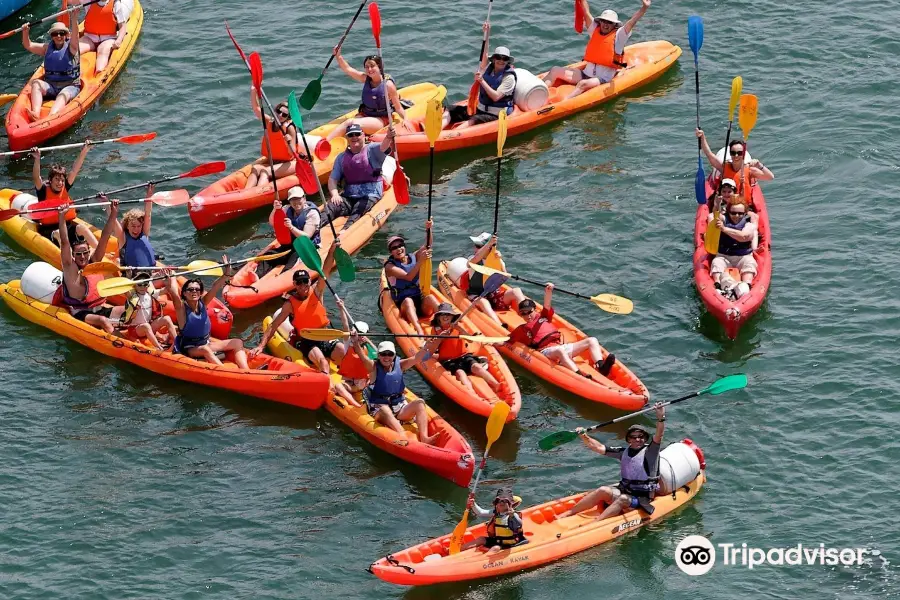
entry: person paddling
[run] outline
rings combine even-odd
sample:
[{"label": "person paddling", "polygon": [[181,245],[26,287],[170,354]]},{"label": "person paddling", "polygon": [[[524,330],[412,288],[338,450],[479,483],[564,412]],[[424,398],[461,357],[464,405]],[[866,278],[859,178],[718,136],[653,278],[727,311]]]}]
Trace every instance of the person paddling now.
[{"label": "person paddling", "polygon": [[654,408],[657,419],[656,429],[651,441],[648,430],[635,424],[627,429],[625,437],[628,447],[608,447],[586,434],[583,428],[576,430],[581,436],[586,447],[597,453],[620,461],[621,481],[615,486],[604,486],[587,494],[572,508],[560,514],[558,518],[565,518],[595,507],[600,508],[601,504],[607,504],[606,508],[595,519],[599,521],[618,515],[627,510],[639,508],[651,515],[654,511],[652,501],[658,488],[659,460],[660,447],[665,427],[665,406],[661,403],[657,403]]},{"label": "person paddling", "polygon": [[483,547],[490,553],[494,553],[528,542],[524,531],[522,514],[515,511],[523,500],[519,496],[515,496],[510,488],[499,488],[493,501],[493,510],[480,508],[475,501],[474,497],[470,496],[467,506],[477,517],[489,519],[486,528],[486,534],[464,544],[461,550],[477,547]]},{"label": "person paddling", "polygon": [[[717,188],[722,181],[731,180],[735,183],[737,192],[748,204],[752,211],[752,187],[759,181],[769,181],[774,179],[774,174],[756,158],[745,163],[746,143],[741,140],[733,140],[729,142],[729,146],[726,151],[728,155],[725,161],[719,160],[718,156],[712,152],[704,133],[701,129],[696,129],[696,135],[701,140],[703,151],[712,167],[718,171],[720,175],[720,179],[713,178],[713,189]],[[750,183],[745,185],[745,181]]]},{"label": "person paddling", "polygon": [[255,161],[244,187],[246,189],[270,183],[272,167],[270,161],[274,162],[274,169],[276,180],[284,177],[295,173],[296,166],[295,153],[305,156],[304,152],[298,152],[300,147],[297,128],[290,118],[288,104],[283,101],[278,103],[274,108],[281,122],[281,126],[270,116],[265,114],[260,107],[256,89],[251,84],[251,106],[257,119],[264,120],[268,129],[268,140],[271,147],[271,155],[264,135],[261,141],[260,158]]},{"label": "person paddling", "polygon": [[[32,42],[29,35],[30,25],[26,23],[22,29],[22,43],[26,50],[43,58],[44,74],[39,78],[33,79],[31,83],[30,104],[25,113],[34,121],[41,119],[41,107],[44,99],[53,99],[54,103],[49,112],[48,116],[54,115],[61,111],[66,104],[74,99],[81,91],[81,77],[78,27],[73,34],[63,22],[54,22],[48,33],[51,39],[50,43],[40,44]],[[78,22],[79,9],[75,9],[70,16],[72,22]]]},{"label": "person paddling", "polygon": [[[424,259],[431,256],[431,249],[423,245],[412,255],[407,255],[405,239],[400,235],[389,237],[387,243],[390,255],[384,264],[384,272],[389,286],[390,296],[402,315],[413,327],[419,335],[424,335],[424,331],[419,322],[419,315],[428,316],[434,314],[438,307],[438,301],[432,296],[423,297],[419,283],[419,272]],[[432,225],[431,221],[426,221],[426,240]]]},{"label": "person paddling", "polygon": [[[33,158],[32,178],[35,188],[35,196],[39,202],[29,207],[33,210],[40,209],[55,209],[72,201],[69,192],[74,185],[92,144],[91,140],[86,140],[78,156],[69,171],[60,163],[51,163],[48,180],[43,180],[42,173],[40,148],[35,147],[30,150]],[[90,228],[83,224],[75,224],[76,210],[72,207],[64,213],[69,230],[69,239],[72,240],[77,236],[84,238],[93,249],[97,247],[97,240]],[[38,218],[38,233],[59,244],[57,232],[58,215],[55,211],[51,214]]]},{"label": "person paddling", "polygon": [[425,346],[412,357],[401,359],[397,356],[393,342],[383,340],[377,347],[377,360],[373,361],[360,345],[360,338],[358,332],[352,332],[351,341],[357,355],[366,366],[371,384],[367,390],[367,400],[370,415],[378,422],[391,428],[402,435],[406,433],[401,423],[412,420],[416,422],[418,441],[433,446],[440,436],[440,432],[428,436],[429,419],[425,403],[420,397],[410,401],[405,396],[406,387],[403,372],[430,358],[430,353]]}]

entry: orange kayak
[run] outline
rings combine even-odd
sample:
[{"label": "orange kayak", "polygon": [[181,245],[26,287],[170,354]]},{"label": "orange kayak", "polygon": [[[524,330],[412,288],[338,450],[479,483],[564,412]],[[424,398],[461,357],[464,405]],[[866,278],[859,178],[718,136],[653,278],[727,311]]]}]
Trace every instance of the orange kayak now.
[{"label": "orange kayak", "polygon": [[319,409],[329,395],[329,381],[326,375],[274,357],[262,355],[250,360],[250,370],[239,369],[227,355],[225,365],[219,366],[168,351],[161,352],[147,345],[110,334],[75,319],[67,311],[26,296],[21,289],[19,279],[6,284],[0,284],[0,295],[9,307],[22,317],[107,356],[123,360],[158,374],[189,382],[227,390],[255,397],[309,409]]},{"label": "orange kayak", "polygon": [[[38,233],[37,226],[33,221],[22,217],[13,217],[0,223],[0,228],[20,246],[58,269],[61,267],[60,249],[55,243]],[[221,300],[216,299],[206,307],[211,323],[211,336],[222,339],[229,336],[233,323],[233,315]],[[0,210],[8,210],[21,192],[3,188],[0,192]],[[119,247],[116,238],[112,236],[107,246],[104,260],[118,265]],[[163,305],[164,313],[174,318],[174,307],[167,299],[165,292],[161,291],[158,298]],[[96,238],[100,239],[101,231],[83,220],[76,218],[75,222],[90,228]],[[121,295],[107,300],[113,304],[122,304],[126,300]],[[179,286],[184,284],[185,278],[179,278]]]},{"label": "orange kayak", "polygon": [[[442,432],[435,445],[424,444],[418,441],[417,426],[413,423],[404,423],[405,434],[401,435],[389,427],[382,425],[369,415],[361,393],[356,393],[355,398],[362,406],[357,408],[334,394],[324,407],[338,419],[376,447],[395,456],[400,459],[425,469],[464,487],[469,485],[474,468],[474,460],[471,448],[465,438],[428,406],[427,410],[429,419],[428,435]],[[275,356],[301,364],[306,364],[300,352],[286,341],[293,329],[286,320],[268,343],[268,350]],[[331,362],[331,380],[339,383],[343,379],[337,372],[337,367]],[[416,395],[408,389],[404,392],[408,400],[416,399]],[[262,324],[265,331],[274,318],[268,316]]]},{"label": "orange kayak", "polygon": [[[189,215],[194,226],[199,230],[210,228],[239,216],[251,210],[272,204],[274,200],[274,190],[271,184],[244,189],[253,165],[252,163],[206,187],[192,198],[188,206]],[[413,102],[413,106],[407,110],[407,114],[424,118],[427,102],[437,91],[437,86],[430,83],[421,83],[398,90],[401,98]],[[335,159],[346,150],[346,139],[341,136],[331,140],[331,153],[324,159],[314,158],[314,167],[323,186],[329,178]],[[307,133],[308,137],[314,136],[324,138],[343,122],[357,114],[357,108]],[[286,200],[288,189],[299,184],[298,178],[293,174],[277,180],[279,199]]]},{"label": "orange kayak", "polygon": [[111,53],[107,67],[99,74],[95,73],[96,52],[90,52],[82,55],[80,64],[82,88],[79,94],[56,115],[48,116],[54,100],[49,100],[43,103],[40,120],[32,122],[26,111],[30,106],[31,81],[41,77],[44,71],[42,66],[38,68],[10,108],[6,118],[6,127],[10,150],[22,150],[37,146],[43,142],[58,135],[72,126],[86,114],[115,80],[124,67],[134,49],[142,28],[144,17],[142,7],[138,0],[134,0],[133,10],[127,23],[127,34],[122,46]]},{"label": "orange kayak", "polygon": [[[232,283],[224,288],[223,297],[231,307],[243,309],[258,305],[293,288],[292,276],[295,271],[301,269],[307,269],[314,280],[318,276],[315,271],[298,260],[289,270],[281,266],[274,266],[261,277],[256,274],[260,263],[246,263],[232,278]],[[346,231],[341,235],[341,228],[346,221],[344,216],[334,222],[335,228],[341,237],[342,248],[352,254],[361,249],[382,226],[398,205],[392,188],[388,188],[381,199],[374,206]],[[330,227],[326,225],[321,230],[320,256],[323,261],[333,240],[333,235]],[[273,251],[281,245],[275,240],[259,253],[263,254]]]},{"label": "orange kayak", "polygon": [[[601,85],[569,100],[564,99],[575,87],[567,84],[550,87],[549,102],[537,110],[523,111],[516,107],[513,113],[507,117],[507,136],[511,137],[593,107],[643,86],[658,78],[675,64],[682,52],[681,48],[666,41],[649,41],[627,46],[625,50],[625,60],[628,66],[617,75],[612,82]],[[497,139],[497,120],[461,129],[452,128],[442,131],[435,145],[435,152],[452,151],[482,145],[495,144]],[[412,119],[416,132],[398,131],[397,148],[401,160],[429,155],[429,142],[424,131],[423,117]],[[383,140],[384,132],[372,136],[373,141]],[[571,65],[567,68],[582,69],[584,62]],[[457,104],[465,106],[466,99]],[[542,78],[546,73],[537,76]]]},{"label": "orange kayak", "polygon": [[[467,342],[468,351],[476,356],[486,360],[488,370],[501,385],[500,393],[494,392],[482,378],[470,374],[469,379],[475,392],[474,394],[467,388],[437,360],[432,358],[415,367],[431,385],[469,411],[484,417],[490,416],[494,404],[499,401],[507,403],[511,407],[506,422],[515,420],[521,407],[521,393],[513,376],[501,355],[493,346]],[[391,298],[387,280],[382,269],[379,305],[388,327],[394,334],[416,334],[412,325],[402,317],[399,310]],[[415,355],[427,341],[423,338],[411,337],[397,337],[395,341],[407,357]],[[481,331],[467,316],[460,323],[467,332]],[[420,316],[420,324],[426,333],[430,331],[430,317]],[[432,286],[431,295],[440,303],[449,301]]]},{"label": "orange kayak", "polygon": [[[562,519],[556,516],[573,507],[587,492],[543,503],[521,511],[527,543],[489,554],[481,548],[476,547],[449,555],[450,534],[433,539],[389,555],[371,564],[368,570],[379,578],[390,583],[415,586],[478,579],[514,573],[546,564],[602,544],[664,517],[696,496],[706,481],[705,471],[701,471],[693,481],[677,489],[674,493],[657,496],[652,502],[655,509],[652,515],[635,509],[599,522],[594,519],[600,514],[596,508]],[[485,535],[486,524],[480,524],[467,529],[463,539],[464,543]]]},{"label": "orange kayak", "polygon": [[[538,351],[520,343],[500,346],[500,352],[540,378],[580,397],[624,410],[639,410],[649,401],[649,393],[643,383],[618,359],[608,376],[603,376],[593,367],[588,350],[573,359],[580,370],[591,375],[592,379],[588,379],[550,360]],[[468,314],[481,333],[491,336],[505,336],[525,322],[513,309],[494,311],[509,329],[498,324],[477,308]],[[438,283],[442,292],[459,310],[465,310],[471,304],[466,293],[455,285],[447,273],[447,264],[444,260],[438,267]],[[556,313],[552,323],[561,331],[564,342],[571,343],[584,339],[589,336]],[[601,347],[603,357],[607,357],[608,351]],[[541,305],[537,303],[537,309],[541,311]]]}]

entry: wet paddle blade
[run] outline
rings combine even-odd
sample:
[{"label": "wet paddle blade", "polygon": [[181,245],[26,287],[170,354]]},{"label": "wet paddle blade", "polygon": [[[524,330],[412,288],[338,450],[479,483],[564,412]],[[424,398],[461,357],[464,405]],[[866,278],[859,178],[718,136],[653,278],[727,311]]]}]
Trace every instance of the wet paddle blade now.
[{"label": "wet paddle blade", "polygon": [[322,77],[321,74],[318,78],[310,82],[304,90],[299,100],[300,105],[306,110],[310,110],[314,107],[322,92],[322,85],[321,83]]},{"label": "wet paddle blade", "polygon": [[226,168],[226,163],[223,161],[214,161],[200,165],[189,171],[178,176],[177,178],[187,178],[198,177],[223,172]]},{"label": "wet paddle blade", "polygon": [[745,388],[748,384],[748,377],[744,374],[738,374],[727,376],[717,381],[698,393],[698,395],[708,394],[717,395],[730,391]]},{"label": "wet paddle blade", "polygon": [[334,258],[339,277],[342,282],[353,282],[356,278],[356,269],[350,254],[342,248],[336,248]]},{"label": "wet paddle blade", "polygon": [[499,401],[494,403],[486,425],[486,429],[487,443],[485,451],[485,456],[493,444],[499,438],[510,411],[510,406],[505,402]]},{"label": "wet paddle blade", "polygon": [[395,197],[398,203],[402,205],[408,205],[410,202],[410,198],[407,177],[404,168],[397,162],[397,169],[394,175],[392,185],[393,183]]},{"label": "wet paddle blade", "polygon": [[368,6],[368,10],[371,24],[372,32],[377,48],[381,47],[380,37],[381,31],[381,20],[380,11],[377,3],[374,2]]},{"label": "wet paddle blade", "polygon": [[299,336],[305,339],[316,341],[328,341],[345,337],[348,334],[339,329],[325,328],[318,329],[308,328],[304,328],[299,331]]},{"label": "wet paddle blade", "polygon": [[121,271],[120,267],[113,263],[105,261],[90,263],[82,270],[82,274],[86,275],[101,274],[108,277],[119,275]]},{"label": "wet paddle blade", "polygon": [[581,0],[575,0],[574,17],[574,28],[576,33],[580,34],[583,32],[584,18],[583,6],[582,5]]},{"label": "wet paddle blade", "polygon": [[256,52],[252,52],[249,56],[248,60],[250,69],[252,82],[258,93],[261,92],[261,87],[263,79],[263,69],[260,55]]},{"label": "wet paddle blade", "polygon": [[756,123],[758,114],[758,100],[756,96],[751,94],[747,94],[740,97],[738,122],[743,134],[745,141],[749,136],[750,132],[754,127]]},{"label": "wet paddle blade", "polygon": [[729,115],[728,119],[730,122],[733,118],[734,112],[738,104],[742,90],[742,76],[738,76],[733,79],[729,104]]},{"label": "wet paddle blade", "polygon": [[705,189],[705,175],[702,164],[701,158],[698,155],[698,169],[695,178],[695,194],[696,202],[700,205],[705,204],[707,201]]},{"label": "wet paddle blade", "polygon": [[102,297],[111,297],[129,292],[133,287],[135,283],[133,280],[123,277],[113,277],[115,278],[105,279],[97,283],[97,293]]},{"label": "wet paddle blade", "polygon": [[578,435],[570,431],[559,431],[543,438],[539,441],[539,448],[546,451],[568,443],[577,439]]},{"label": "wet paddle blade", "polygon": [[297,176],[300,185],[303,189],[305,194],[312,195],[318,193],[318,187],[317,176],[312,166],[308,161],[302,159],[295,161],[295,175]]},{"label": "wet paddle blade", "polygon": [[453,555],[460,552],[466,530],[468,526],[468,519],[469,511],[467,507],[462,518],[451,534],[449,548],[449,554]]},{"label": "wet paddle blade", "polygon": [[477,111],[477,105],[480,89],[479,82],[474,82],[470,88],[467,100],[467,112],[470,117],[475,115]]},{"label": "wet paddle blade", "polygon": [[419,274],[419,279],[420,289],[423,297],[427,297],[430,293],[431,289],[433,270],[432,260],[430,257],[426,257],[422,262]]},{"label": "wet paddle blade", "polygon": [[704,235],[704,246],[707,253],[713,255],[717,254],[719,245],[720,235],[720,230],[714,225],[718,220],[720,215],[719,211],[714,211],[713,220],[708,223],[706,231]]},{"label": "wet paddle blade", "polygon": [[156,138],[157,134],[156,132],[151,132],[151,133],[126,136],[120,137],[116,141],[120,143],[131,144],[137,144],[146,142],[152,140]]},{"label": "wet paddle blade", "polygon": [[603,310],[611,313],[624,315],[629,314],[633,311],[633,302],[629,299],[611,294],[600,294],[590,298],[591,302]]},{"label": "wet paddle blade", "polygon": [[426,109],[425,122],[425,132],[431,148],[433,148],[440,135],[442,127],[443,111],[442,101],[436,98],[428,100]]},{"label": "wet paddle blade", "polygon": [[[303,123],[295,92],[292,90],[288,97],[288,108],[291,119],[299,129],[303,130]],[[302,97],[300,102],[302,103]]]},{"label": "wet paddle blade", "polygon": [[323,276],[321,258],[312,240],[304,236],[295,239],[293,243],[293,248],[297,253],[301,261],[306,266],[316,271],[321,276]]},{"label": "wet paddle blade", "polygon": [[178,189],[174,190],[164,191],[155,193],[148,199],[158,206],[168,207],[180,206],[189,203],[190,195],[185,189]]},{"label": "wet paddle blade", "polygon": [[698,62],[698,55],[703,43],[703,33],[704,35],[703,22],[701,17],[695,15],[688,18],[688,23],[689,43],[694,57],[695,67]]},{"label": "wet paddle blade", "polygon": [[503,151],[507,137],[507,116],[505,111],[501,111],[498,116],[498,129],[497,152],[498,158],[502,157]]}]

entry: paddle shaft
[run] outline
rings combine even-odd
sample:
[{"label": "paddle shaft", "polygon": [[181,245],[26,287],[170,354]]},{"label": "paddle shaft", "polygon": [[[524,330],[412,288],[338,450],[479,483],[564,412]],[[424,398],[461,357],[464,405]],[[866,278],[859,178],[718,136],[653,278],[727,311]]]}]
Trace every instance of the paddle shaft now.
[{"label": "paddle shaft", "polygon": [[[366,4],[368,0],[363,0],[350,23],[341,38],[337,45],[338,50],[341,48],[348,35]],[[335,53],[332,54],[322,71],[319,77],[319,81],[323,78],[335,57]]]},{"label": "paddle shaft", "polygon": [[[554,292],[559,292],[571,296],[587,300],[591,300],[591,297],[581,294],[560,288],[554,286]],[[509,274],[510,278],[520,281],[543,287],[545,287],[547,283],[542,283],[538,281],[525,278],[514,274]]]},{"label": "paddle shaft", "polygon": [[0,39],[4,39],[22,31],[23,31],[26,25],[30,27],[47,21],[70,12],[71,12],[98,2],[100,0],[90,0],[90,1],[73,5],[63,10],[34,21],[29,22],[15,29],[2,34],[0,34]]},{"label": "paddle shaft", "polygon": [[[320,180],[317,175],[315,178],[316,179],[319,195],[322,202],[322,208],[324,212],[327,208],[327,200],[324,194],[324,191]],[[311,157],[312,155],[307,141],[305,132],[302,124],[296,124],[300,132],[300,136],[303,141],[304,146],[307,156]],[[338,235],[330,218],[329,221],[329,225],[333,235],[333,239],[338,239]],[[360,10],[363,9],[361,5]],[[365,4],[366,0],[362,3]],[[359,12],[357,14],[358,17]]]},{"label": "paddle shaft", "polygon": [[[39,148],[41,153],[55,150],[59,150],[79,148],[89,144],[87,142],[82,142],[78,143],[66,144],[41,148]],[[126,138],[140,137],[138,136],[121,136],[118,138],[113,138],[96,141],[91,141],[89,145],[98,145],[108,143],[117,142]],[[24,149],[26,150],[10,151],[0,153],[0,157],[4,157],[19,154],[26,154],[31,152],[31,149]],[[151,134],[144,134],[149,137],[146,141],[155,138],[155,133]]]},{"label": "paddle shaft", "polygon": [[[67,204],[54,208],[50,208],[32,209],[19,212],[20,215],[36,213],[47,213],[56,212],[63,208],[71,208],[73,204]],[[106,201],[102,202],[95,202],[76,205],[80,209],[89,207],[106,206],[111,205],[111,201]],[[138,203],[153,201],[149,198],[143,198],[139,199],[118,200],[119,205],[125,204]]]},{"label": "paddle shaft", "polygon": [[495,201],[494,214],[493,235],[497,235],[498,229],[499,212],[500,194],[501,164],[502,156],[498,156],[497,162],[496,181],[496,188]]},{"label": "paddle shaft", "polygon": [[190,176],[189,172],[145,182],[139,184],[135,184],[121,188],[91,195],[73,200],[71,201],[79,208],[86,205],[77,205],[76,203],[86,200],[88,200],[102,196],[109,196],[136,189],[170,181],[185,177]]},{"label": "paddle shaft", "polygon": [[[590,427],[585,429],[585,433],[593,431],[603,427],[623,421],[648,412],[654,411],[657,407],[657,405],[653,405],[639,411],[622,416]],[[664,407],[678,403],[701,395],[701,392],[695,392],[677,399],[660,403],[660,406]]]},{"label": "paddle shaft", "polygon": [[[274,164],[275,163],[271,147],[269,135],[269,128],[265,118],[265,109],[260,105],[261,120],[264,132],[264,139],[269,157],[270,174],[273,187],[274,200],[278,200],[278,194],[277,179]],[[263,100],[261,85],[256,88],[258,99]],[[274,110],[272,110],[273,118],[277,121],[277,117]]]},{"label": "paddle shaft", "polygon": [[397,163],[397,168],[401,176],[405,176],[401,166],[397,145],[396,136],[393,125],[393,109],[386,80],[384,80],[386,71],[384,67],[381,44],[379,31],[376,37],[376,45],[377,53],[381,66],[383,82],[383,93],[387,110],[388,127],[392,137],[392,142],[393,156]]},{"label": "paddle shaft", "polygon": [[[481,49],[478,58],[479,62],[479,66],[484,57],[486,50],[487,50],[488,32],[484,32]],[[489,5],[488,10],[487,17],[485,22],[489,24],[491,15],[492,5],[493,0],[489,0]]]},{"label": "paddle shaft", "polygon": [[249,257],[251,258],[244,259],[226,264],[220,263],[214,266],[210,265],[203,268],[195,269],[173,273],[169,275],[158,276],[147,279],[138,280],[144,282],[163,280],[172,277],[177,277],[189,274],[212,270],[212,269],[217,267],[234,266],[240,265],[258,260],[260,257]]}]

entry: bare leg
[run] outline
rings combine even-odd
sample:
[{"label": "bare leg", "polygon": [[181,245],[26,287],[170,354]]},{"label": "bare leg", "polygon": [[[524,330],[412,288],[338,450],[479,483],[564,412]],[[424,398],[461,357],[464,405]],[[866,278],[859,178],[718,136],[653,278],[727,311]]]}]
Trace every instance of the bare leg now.
[{"label": "bare leg", "polygon": [[419,322],[414,302],[411,298],[406,298],[401,303],[400,310],[401,314],[413,327],[419,335],[424,335],[424,332]]},{"label": "bare leg", "polygon": [[571,99],[587,91],[600,85],[600,80],[595,77],[594,78],[582,79],[576,85],[574,90],[567,95],[565,99]]},{"label": "bare leg", "polygon": [[140,325],[135,328],[137,335],[141,338],[147,339],[156,349],[162,351],[163,348],[157,339],[152,327],[148,322]]},{"label": "bare leg", "polygon": [[579,355],[585,350],[589,350],[591,355],[591,360],[592,364],[596,364],[602,360],[602,352],[598,341],[593,336],[574,343],[571,355],[572,358]]},{"label": "bare leg", "polygon": [[107,67],[110,55],[112,51],[115,40],[106,40],[99,45],[97,49],[97,54],[95,68],[95,72],[98,73],[102,72]]},{"label": "bare leg", "polygon": [[562,346],[555,346],[548,350],[545,355],[548,358],[559,363],[563,366],[573,371],[577,372],[579,369],[570,356],[564,350]]},{"label": "bare leg", "polygon": [[31,105],[26,111],[33,121],[40,119],[40,112],[43,101],[43,88],[40,80],[34,80],[31,85]]},{"label": "bare leg", "polygon": [[389,427],[401,435],[405,435],[405,431],[402,426],[402,425],[393,414],[389,406],[383,404],[379,409],[374,418],[378,422]]},{"label": "bare leg", "polygon": [[186,353],[189,357],[203,359],[213,364],[219,365],[223,364],[220,359],[216,356],[215,352],[211,349],[209,344],[203,345],[203,346],[187,349]]},{"label": "bare leg", "polygon": [[486,298],[478,298],[474,301],[476,304],[477,308],[483,312],[499,325],[503,326],[503,323],[493,309],[489,302]]},{"label": "bare leg", "polygon": [[[76,233],[85,239],[85,240],[89,245],[92,249],[96,249],[98,242],[97,238],[95,237],[90,228],[83,224],[78,224],[76,228]],[[57,238],[58,241],[58,235]]]},{"label": "bare leg", "polygon": [[330,373],[330,367],[328,361],[320,349],[316,347],[313,347],[308,354],[309,362],[317,368],[323,373],[328,374]]},{"label": "bare leg", "polygon": [[516,287],[514,288],[510,288],[505,292],[503,297],[503,301],[514,308],[518,307],[518,304],[525,299],[525,296],[521,289],[521,288]]},{"label": "bare leg", "polygon": [[466,550],[475,547],[482,546],[486,543],[486,539],[483,535],[471,541],[466,543],[461,546],[461,550]]},{"label": "bare leg", "polygon": [[485,381],[494,392],[496,392],[500,389],[500,385],[496,378],[492,375],[487,367],[482,364],[477,364],[472,367],[473,375],[480,377]]},{"label": "bare leg", "polygon": [[630,508],[631,498],[628,494],[621,493],[595,520],[600,521],[620,514]]},{"label": "bare leg", "polygon": [[462,369],[458,369],[455,371],[455,375],[458,380],[468,391],[474,395],[475,391],[466,373]]},{"label": "bare leg", "polygon": [[343,343],[339,341],[335,346],[331,353],[330,360],[339,366],[343,359],[346,354],[346,349]]},{"label": "bare leg", "polygon": [[335,383],[333,387],[335,395],[340,397],[346,401],[352,406],[359,408],[362,405],[358,402],[357,402],[353,395],[346,386],[342,383]]},{"label": "bare leg", "polygon": [[423,312],[423,316],[427,317],[432,316],[436,312],[439,307],[439,303],[435,297],[431,295],[427,296],[429,297],[424,298],[422,304]]},{"label": "bare leg", "polygon": [[579,70],[562,67],[553,67],[544,78],[544,82],[551,86],[556,80],[560,80],[563,83],[572,85],[576,84],[582,80],[583,76],[582,72]]},{"label": "bare leg", "polygon": [[425,404],[420,398],[403,407],[396,416],[401,420],[408,420],[414,417],[418,430],[418,437],[419,441],[426,444],[433,445],[439,436],[439,433],[431,436],[428,435],[428,427],[429,421]]},{"label": "bare leg", "polygon": [[600,502],[611,503],[614,496],[613,489],[607,486],[603,486],[587,494],[570,509],[559,514],[559,518],[565,518],[579,513],[594,507],[598,506]]}]

